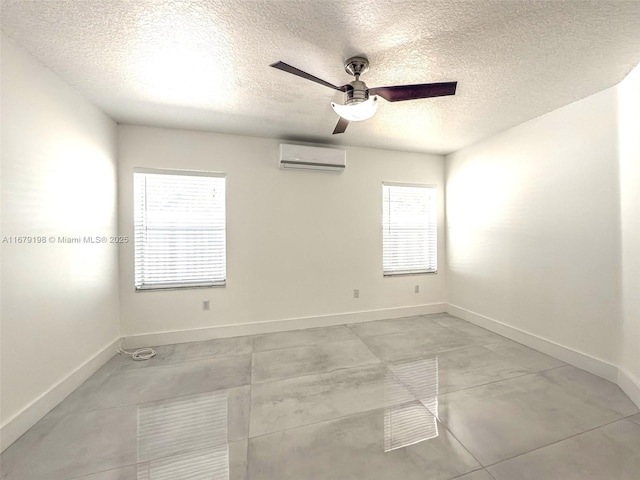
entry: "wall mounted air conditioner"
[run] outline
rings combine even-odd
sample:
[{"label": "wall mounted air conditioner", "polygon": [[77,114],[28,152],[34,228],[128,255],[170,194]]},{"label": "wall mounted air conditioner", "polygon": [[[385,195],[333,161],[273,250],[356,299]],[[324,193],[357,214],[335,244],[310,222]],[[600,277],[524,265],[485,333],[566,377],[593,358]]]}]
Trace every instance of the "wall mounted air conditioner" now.
[{"label": "wall mounted air conditioner", "polygon": [[298,169],[340,173],[345,170],[346,162],[346,151],[341,149],[301,145],[280,144],[280,168],[285,169]]}]

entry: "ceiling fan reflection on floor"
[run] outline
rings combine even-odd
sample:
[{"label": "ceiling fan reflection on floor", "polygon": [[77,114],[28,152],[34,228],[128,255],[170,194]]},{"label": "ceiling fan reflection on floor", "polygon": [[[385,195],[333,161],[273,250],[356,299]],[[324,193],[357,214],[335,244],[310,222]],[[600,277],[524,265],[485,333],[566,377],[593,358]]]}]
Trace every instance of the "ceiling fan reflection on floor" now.
[{"label": "ceiling fan reflection on floor", "polygon": [[340,117],[333,134],[344,133],[350,121],[360,121],[369,119],[374,115],[377,109],[377,95],[390,102],[455,95],[457,82],[447,82],[392,86],[369,88],[359,77],[369,70],[369,62],[365,57],[355,56],[345,61],[345,71],[354,76],[355,80],[339,87],[283,62],[279,61],[269,66],[290,73],[344,93],[346,102],[342,105],[331,102],[333,109]]}]

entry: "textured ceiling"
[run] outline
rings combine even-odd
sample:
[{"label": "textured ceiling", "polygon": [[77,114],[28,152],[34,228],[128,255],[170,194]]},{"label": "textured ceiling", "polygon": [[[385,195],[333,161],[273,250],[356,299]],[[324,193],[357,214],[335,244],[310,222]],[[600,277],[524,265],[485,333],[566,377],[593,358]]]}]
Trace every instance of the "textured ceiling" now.
[{"label": "textured ceiling", "polygon": [[[488,136],[618,83],[640,60],[640,0],[518,1],[427,1],[237,0],[121,0],[29,1],[1,0],[2,28],[16,42],[65,79],[118,122],[195,129],[305,141],[441,153],[454,151]],[[371,70],[361,78],[371,87],[424,82],[459,81],[456,96],[395,103],[382,102],[374,119],[351,124],[344,135],[331,136],[337,118],[329,103],[340,99],[341,93],[269,67],[274,61],[284,61],[339,86],[353,79],[343,71],[344,59],[360,53],[370,58]]]}]

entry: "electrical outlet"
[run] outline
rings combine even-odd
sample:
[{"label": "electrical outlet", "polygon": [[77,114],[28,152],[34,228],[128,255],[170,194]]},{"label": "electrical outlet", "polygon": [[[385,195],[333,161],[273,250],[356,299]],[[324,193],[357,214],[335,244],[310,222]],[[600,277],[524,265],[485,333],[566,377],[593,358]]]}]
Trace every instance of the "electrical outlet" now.
[{"label": "electrical outlet", "polygon": [[353,298],[359,298],[359,289],[354,289],[353,294]]},{"label": "electrical outlet", "polygon": [[419,285],[415,285],[414,288],[414,293],[419,293],[420,289],[419,290]]},{"label": "electrical outlet", "polygon": [[208,300],[202,302],[202,308],[205,312],[206,311],[210,310],[210,301]]}]

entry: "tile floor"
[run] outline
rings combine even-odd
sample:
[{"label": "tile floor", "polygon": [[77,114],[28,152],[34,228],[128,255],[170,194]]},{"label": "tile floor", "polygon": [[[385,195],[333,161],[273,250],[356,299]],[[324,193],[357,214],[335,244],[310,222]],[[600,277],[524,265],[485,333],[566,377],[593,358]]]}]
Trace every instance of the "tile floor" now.
[{"label": "tile floor", "polygon": [[2,454],[0,468],[2,480],[76,479],[93,480],[308,480],[358,479],[375,480],[640,480],[640,412],[617,386],[562,362],[449,315],[443,314],[157,347],[158,356],[147,362],[136,362],[118,355]]}]

